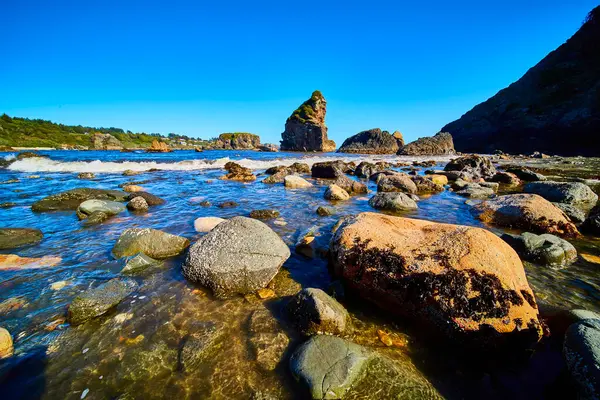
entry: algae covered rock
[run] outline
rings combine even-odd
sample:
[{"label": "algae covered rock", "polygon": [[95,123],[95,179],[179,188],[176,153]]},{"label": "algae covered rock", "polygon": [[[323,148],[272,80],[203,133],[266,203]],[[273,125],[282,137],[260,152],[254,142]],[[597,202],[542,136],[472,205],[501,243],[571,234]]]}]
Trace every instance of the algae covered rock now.
[{"label": "algae covered rock", "polygon": [[253,312],[250,318],[249,325],[249,344],[254,358],[259,366],[266,371],[270,371],[274,370],[283,358],[289,343],[289,339],[284,330],[268,309],[263,308]]},{"label": "algae covered rock", "polygon": [[336,300],[320,289],[314,288],[306,288],[299,292],[291,299],[286,308],[291,322],[300,332],[306,335],[323,334],[330,334],[337,335],[346,332],[350,325],[350,318],[348,313],[344,307]]},{"label": "algae covered rock", "polygon": [[147,228],[131,228],[124,231],[120,236],[113,248],[112,253],[115,258],[119,258],[129,256],[133,256],[139,253],[143,253],[152,258],[159,259],[163,259],[175,256],[181,254],[189,245],[189,240],[183,237],[174,235],[158,230]]},{"label": "algae covered rock", "polygon": [[513,249],[491,232],[479,228],[431,222],[372,213],[364,213],[343,221],[331,241],[331,258],[335,274],[362,297],[395,314],[416,319],[445,333],[448,337],[493,347],[506,343],[533,343],[541,338],[542,330],[538,318],[537,306],[520,259]]},{"label": "algae covered rock", "polygon": [[38,243],[43,239],[43,235],[41,231],[37,229],[23,228],[0,228],[0,250],[7,249],[11,249]]},{"label": "algae covered rock", "polygon": [[137,289],[137,285],[132,279],[121,279],[115,278],[95,288],[86,291],[75,298],[69,306],[68,317],[69,322],[74,325],[79,325],[89,320],[104,314],[116,306],[129,295]]},{"label": "algae covered rock", "polygon": [[32,206],[32,210],[38,212],[76,210],[83,201],[95,199],[98,200],[106,200],[122,202],[126,200],[129,194],[121,191],[100,189],[79,188],[49,196],[36,202]]},{"label": "algae covered rock", "polygon": [[316,335],[300,346],[292,355],[290,359],[290,368],[294,377],[308,388],[313,399],[341,399],[350,389],[352,385],[363,377],[371,355],[369,351],[363,347],[336,337],[324,335]]},{"label": "algae covered rock", "polygon": [[101,200],[93,199],[91,200],[87,200],[80,204],[77,210],[78,214],[86,218],[95,212],[102,212],[108,215],[115,215],[125,211],[126,207],[124,203],[107,200]]},{"label": "algae covered rock", "polygon": [[411,211],[419,209],[416,202],[410,197],[404,193],[398,192],[394,192],[388,193],[384,192],[380,192],[369,200],[369,205],[375,209],[391,211]]},{"label": "algae covered rock", "polygon": [[218,296],[225,297],[232,294],[244,294],[251,293],[266,286],[277,273],[282,265],[290,256],[290,251],[288,247],[275,232],[264,223],[255,219],[243,217],[235,217],[221,223],[191,246],[187,259],[183,267],[184,276],[189,280],[210,288]]}]

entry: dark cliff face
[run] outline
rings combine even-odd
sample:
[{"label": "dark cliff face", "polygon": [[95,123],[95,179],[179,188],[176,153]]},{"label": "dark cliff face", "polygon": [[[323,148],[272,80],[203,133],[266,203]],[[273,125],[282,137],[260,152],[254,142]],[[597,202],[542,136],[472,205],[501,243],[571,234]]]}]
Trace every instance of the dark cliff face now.
[{"label": "dark cliff face", "polygon": [[282,139],[280,148],[284,151],[320,151],[327,152],[335,150],[335,142],[327,138],[327,128],[325,124],[326,106],[326,101],[320,91],[315,91],[310,98],[297,108],[287,120],[285,126],[285,130],[282,134]]},{"label": "dark cliff face", "polygon": [[520,79],[485,102],[478,105],[459,119],[441,129],[452,134],[457,151],[487,153],[497,150],[513,153],[530,153],[534,151],[563,155],[577,155],[600,156],[600,6],[594,9],[576,34],[532,68]]}]

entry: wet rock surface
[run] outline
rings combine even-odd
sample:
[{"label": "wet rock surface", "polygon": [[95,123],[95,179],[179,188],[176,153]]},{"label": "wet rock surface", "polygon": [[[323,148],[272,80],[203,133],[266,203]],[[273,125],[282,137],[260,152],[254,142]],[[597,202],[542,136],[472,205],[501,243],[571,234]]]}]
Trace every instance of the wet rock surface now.
[{"label": "wet rock surface", "polygon": [[183,273],[188,280],[199,283],[209,288],[218,296],[228,296],[234,294],[244,294],[253,292],[266,286],[276,274],[283,263],[290,255],[289,248],[268,226],[258,220],[242,217],[235,217],[221,223],[191,246],[187,259],[183,267]]},{"label": "wet rock surface", "polygon": [[582,398],[598,398],[600,395],[600,320],[596,319],[585,319],[570,326],[565,334],[564,347],[563,351],[569,372],[578,385]]},{"label": "wet rock surface", "polygon": [[550,234],[537,235],[527,232],[520,235],[503,234],[502,239],[515,249],[519,255],[525,259],[545,265],[557,267],[564,267],[573,263],[577,258],[577,252],[575,247],[565,240]]},{"label": "wet rock surface", "polygon": [[124,231],[120,236],[113,248],[112,253],[115,258],[119,258],[129,256],[133,256],[139,253],[143,253],[152,258],[159,259],[163,259],[175,256],[183,252],[189,245],[189,240],[185,238],[157,230],[148,228],[132,228]]},{"label": "wet rock surface", "polygon": [[558,182],[546,181],[544,182],[533,182],[525,185],[524,190],[527,193],[531,193],[539,195],[552,202],[557,202],[571,204],[590,204],[593,206],[598,200],[598,196],[585,184],[578,182]]},{"label": "wet rock surface", "polygon": [[76,297],[69,306],[68,315],[69,322],[74,325],[78,325],[104,314],[113,308],[134,291],[137,289],[137,284],[133,281],[129,279],[113,279],[93,289],[88,290]]},{"label": "wet rock surface", "polygon": [[0,228],[0,249],[11,249],[38,243],[43,239],[43,235],[41,231],[37,229],[23,228]]},{"label": "wet rock surface", "polygon": [[128,195],[127,193],[115,190],[94,189],[86,188],[80,188],[78,189],[74,189],[47,197],[34,203],[32,206],[32,210],[37,212],[75,210],[82,203],[87,200],[98,200],[125,201]]},{"label": "wet rock surface", "polygon": [[291,299],[286,308],[290,321],[301,333],[306,335],[323,334],[329,334],[338,335],[344,333],[349,329],[351,324],[349,315],[345,308],[336,300],[320,289],[314,288],[308,288],[302,290]]},{"label": "wet rock surface", "polygon": [[282,327],[269,310],[263,308],[253,312],[249,321],[249,342],[253,356],[259,366],[266,371],[273,371],[282,361],[290,340]]},{"label": "wet rock surface", "polygon": [[391,211],[409,211],[416,210],[418,207],[415,201],[407,195],[403,193],[398,192],[392,193],[388,193],[382,192],[378,193],[369,200],[369,205],[375,209]]},{"label": "wet rock surface", "polygon": [[451,161],[445,166],[444,171],[451,172],[458,172],[466,174],[473,179],[490,179],[496,174],[496,170],[489,158],[474,154],[460,157]]}]

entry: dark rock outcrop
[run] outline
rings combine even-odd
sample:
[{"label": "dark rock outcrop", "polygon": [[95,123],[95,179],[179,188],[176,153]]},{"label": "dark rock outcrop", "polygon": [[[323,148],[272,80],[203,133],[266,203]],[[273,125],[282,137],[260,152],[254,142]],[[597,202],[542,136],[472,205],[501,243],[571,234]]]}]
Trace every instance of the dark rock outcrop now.
[{"label": "dark rock outcrop", "polygon": [[451,161],[445,166],[444,171],[456,171],[466,173],[469,178],[476,180],[481,178],[486,179],[490,179],[496,174],[496,170],[489,158],[474,154],[460,157]]},{"label": "dark rock outcrop", "polygon": [[375,127],[374,129],[363,131],[352,136],[344,141],[338,152],[345,153],[368,154],[396,154],[399,148],[397,140],[388,132]]},{"label": "dark rock outcrop", "polygon": [[428,137],[420,138],[413,142],[409,143],[400,149],[398,153],[400,155],[446,155],[455,154],[453,139],[452,135],[446,132],[440,132],[432,137]]},{"label": "dark rock outcrop", "polygon": [[592,10],[583,26],[565,43],[548,55],[521,78],[486,101],[476,106],[459,119],[441,128],[453,135],[457,151],[487,153],[497,150],[517,154],[538,151],[550,154],[600,156],[600,149],[597,145],[597,134],[600,130],[600,55],[597,49],[600,32],[600,6]]},{"label": "dark rock outcrop", "polygon": [[287,120],[285,126],[285,130],[282,134],[282,139],[280,149],[283,151],[307,151],[330,152],[335,150],[336,146],[334,141],[327,138],[327,128],[325,124],[326,106],[326,101],[320,91],[315,91],[310,98],[299,107],[292,114]]}]

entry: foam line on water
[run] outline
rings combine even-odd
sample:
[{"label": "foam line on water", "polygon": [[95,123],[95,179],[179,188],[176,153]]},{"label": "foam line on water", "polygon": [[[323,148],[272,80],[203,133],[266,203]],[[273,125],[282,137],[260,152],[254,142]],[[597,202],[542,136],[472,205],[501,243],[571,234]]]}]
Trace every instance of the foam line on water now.
[{"label": "foam line on water", "polygon": [[59,161],[46,158],[29,158],[15,161],[8,166],[9,170],[21,172],[69,172],[120,173],[126,170],[145,171],[152,169],[171,171],[184,171],[218,169],[222,169],[227,162],[232,161],[254,170],[263,170],[273,166],[284,165],[288,166],[296,162],[308,163],[310,167],[314,163],[326,161],[339,160],[359,162],[364,161],[374,162],[378,161],[401,162],[423,161],[425,160],[448,161],[452,156],[377,156],[351,157],[339,155],[321,156],[314,156],[289,157],[277,159],[263,160],[249,159],[245,158],[237,160],[226,157],[213,160],[205,159],[182,160],[177,162],[161,162],[149,161],[145,162],[133,161],[116,162],[95,160],[91,161]]}]

